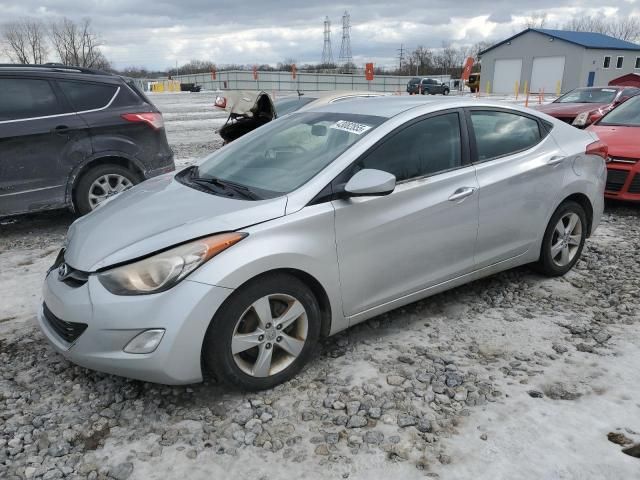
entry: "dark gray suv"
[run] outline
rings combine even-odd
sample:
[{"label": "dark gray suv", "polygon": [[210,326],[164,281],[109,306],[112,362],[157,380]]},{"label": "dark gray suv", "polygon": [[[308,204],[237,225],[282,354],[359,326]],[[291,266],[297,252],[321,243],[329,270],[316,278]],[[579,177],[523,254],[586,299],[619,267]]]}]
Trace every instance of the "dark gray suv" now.
[{"label": "dark gray suv", "polygon": [[82,214],[88,213],[106,199],[146,179],[175,169],[172,152],[167,142],[162,115],[130,79],[94,70],[52,65],[33,66],[21,65],[0,65],[0,216],[69,207]]}]

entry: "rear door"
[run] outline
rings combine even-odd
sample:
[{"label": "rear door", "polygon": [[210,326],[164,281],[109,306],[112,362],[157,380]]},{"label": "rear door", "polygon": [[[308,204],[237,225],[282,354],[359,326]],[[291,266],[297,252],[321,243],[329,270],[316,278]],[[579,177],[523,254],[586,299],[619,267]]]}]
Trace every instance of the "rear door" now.
[{"label": "rear door", "polygon": [[472,159],[475,164],[479,186],[479,221],[478,238],[475,252],[476,268],[481,268],[522,255],[532,247],[543,233],[550,205],[557,204],[556,200],[562,187],[566,170],[571,162],[565,161],[565,155],[547,132],[546,126],[535,117],[508,110],[480,107],[467,110],[467,119],[470,131]]},{"label": "rear door", "polygon": [[11,214],[65,206],[68,175],[72,165],[81,161],[90,149],[85,123],[71,109],[49,79],[16,76],[1,76],[0,81],[0,215]]},{"label": "rear door", "polygon": [[165,147],[166,141],[164,130],[160,131],[149,127],[148,123],[140,122],[131,122],[124,119],[122,114],[156,112],[155,107],[145,101],[129,87],[124,83],[109,83],[73,80],[57,80],[59,87],[77,112],[88,125],[95,156],[113,154],[142,159],[153,158],[160,146]]},{"label": "rear door", "polygon": [[335,212],[335,228],[344,312],[346,316],[354,315],[471,271],[474,265],[473,254],[477,231],[478,200],[475,170],[468,162],[468,155],[466,130],[461,127],[462,112],[451,111],[422,118],[396,130],[354,164],[337,182],[345,181],[361,168],[379,169],[394,174],[397,180],[396,189],[389,195],[377,197],[358,197],[333,201]]}]

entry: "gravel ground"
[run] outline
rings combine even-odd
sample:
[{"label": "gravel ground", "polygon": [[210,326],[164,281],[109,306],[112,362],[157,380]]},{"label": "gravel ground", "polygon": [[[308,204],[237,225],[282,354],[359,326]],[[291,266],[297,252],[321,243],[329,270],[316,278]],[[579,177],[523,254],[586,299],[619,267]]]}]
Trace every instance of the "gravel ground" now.
[{"label": "gravel ground", "polygon": [[[640,440],[640,382],[639,287],[640,208],[612,203],[575,269],[562,279],[546,279],[524,267],[487,278],[375,318],[324,341],[315,358],[298,378],[267,392],[246,394],[207,383],[185,387],[168,387],[106,375],[77,367],[53,352],[35,326],[34,315],[44,272],[55,256],[73,217],[64,211],[0,220],[0,365],[0,478],[162,479],[167,478],[279,478],[297,476],[304,478],[637,478],[640,460],[620,451]],[[168,135],[180,165],[187,165],[220,144],[214,132],[225,119],[212,110],[213,94],[194,95],[159,95],[152,97],[164,112]]]}]

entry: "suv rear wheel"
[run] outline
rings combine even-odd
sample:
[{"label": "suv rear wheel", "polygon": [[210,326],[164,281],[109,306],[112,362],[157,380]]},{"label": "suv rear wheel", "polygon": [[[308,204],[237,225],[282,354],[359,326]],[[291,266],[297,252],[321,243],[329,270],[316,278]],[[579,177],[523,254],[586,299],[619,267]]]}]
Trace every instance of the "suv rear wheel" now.
[{"label": "suv rear wheel", "polygon": [[113,164],[107,164],[92,168],[83,175],[78,183],[74,196],[74,205],[76,210],[82,215],[87,214],[109,198],[130,188],[140,182],[140,177],[134,172],[122,166]]}]

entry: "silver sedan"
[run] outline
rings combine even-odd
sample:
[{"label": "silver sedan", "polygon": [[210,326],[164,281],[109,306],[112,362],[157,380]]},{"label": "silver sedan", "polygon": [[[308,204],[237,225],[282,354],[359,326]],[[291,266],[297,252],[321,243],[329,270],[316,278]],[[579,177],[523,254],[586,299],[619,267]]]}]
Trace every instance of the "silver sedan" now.
[{"label": "silver sedan", "polygon": [[149,180],[113,198],[71,226],[65,247],[46,277],[39,320],[42,331],[57,350],[72,361],[89,368],[153,382],[181,384],[201,381],[207,369],[218,379],[245,389],[267,389],[294,376],[307,363],[318,340],[382,313],[476,279],[527,263],[549,276],[564,275],[578,261],[586,239],[598,226],[603,209],[607,148],[594,135],[528,109],[478,100],[387,97],[336,103],[279,118],[210,155],[197,166]]}]

